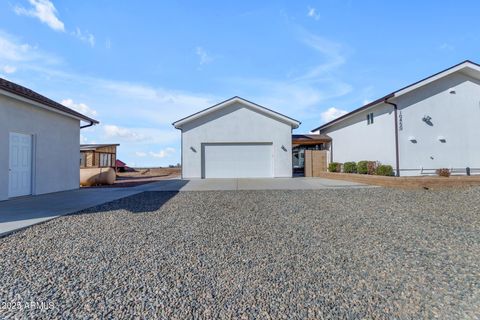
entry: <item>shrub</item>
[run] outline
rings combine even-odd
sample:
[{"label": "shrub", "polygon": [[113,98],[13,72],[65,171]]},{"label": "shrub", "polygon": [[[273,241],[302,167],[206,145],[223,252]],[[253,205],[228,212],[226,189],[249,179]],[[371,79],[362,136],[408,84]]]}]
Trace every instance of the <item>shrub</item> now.
[{"label": "shrub", "polygon": [[393,176],[394,174],[394,172],[392,166],[388,165],[379,165],[376,170],[376,174],[382,176]]},{"label": "shrub", "polygon": [[357,164],[357,173],[362,174],[367,174],[368,172],[368,161],[359,161]]},{"label": "shrub", "polygon": [[346,173],[356,173],[357,171],[357,164],[354,162],[345,162],[343,166],[343,172]]},{"label": "shrub", "polygon": [[331,172],[341,172],[341,163],[335,162],[331,162],[328,167],[328,171]]},{"label": "shrub", "polygon": [[449,169],[447,168],[441,168],[436,170],[436,174],[441,177],[450,177],[451,173]]}]

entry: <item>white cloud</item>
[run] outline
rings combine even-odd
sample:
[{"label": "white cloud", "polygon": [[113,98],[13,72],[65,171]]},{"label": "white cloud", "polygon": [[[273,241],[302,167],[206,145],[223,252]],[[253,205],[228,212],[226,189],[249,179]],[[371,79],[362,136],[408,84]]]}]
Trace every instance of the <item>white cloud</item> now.
[{"label": "white cloud", "polygon": [[92,47],[96,46],[95,45],[95,39],[94,35],[88,32],[89,31],[83,32],[77,27],[75,31],[71,33],[71,34],[79,39],[83,42],[87,43]]},{"label": "white cloud", "polygon": [[336,69],[346,63],[345,50],[342,45],[338,43],[325,38],[307,32],[303,32],[302,42],[315,50],[323,56],[323,60],[324,62],[311,68],[303,75],[297,79],[311,79],[319,77],[323,77],[327,76],[330,72]]},{"label": "white cloud", "polygon": [[103,127],[105,135],[110,138],[121,138],[128,141],[140,141],[145,140],[145,136],[133,130],[126,128],[119,127],[115,125],[104,125]]},{"label": "white cloud", "polygon": [[336,107],[332,107],[321,113],[321,117],[322,121],[327,122],[329,122],[344,115],[348,113],[347,111],[335,108]]},{"label": "white cloud", "polygon": [[103,140],[109,141],[114,140],[119,143],[136,144],[134,145],[143,144],[159,144],[170,143],[178,139],[179,137],[178,133],[174,130],[170,129],[142,128],[128,128],[115,125],[106,124],[108,125],[100,125],[103,130]]},{"label": "white cloud", "polygon": [[71,99],[65,99],[60,102],[63,105],[89,117],[93,117],[97,116],[97,111],[91,108],[87,105],[83,103],[76,103]]},{"label": "white cloud", "polygon": [[139,151],[135,152],[135,155],[139,157],[143,157],[147,156],[147,153],[145,152],[144,152]]},{"label": "white cloud", "polygon": [[310,7],[308,7],[308,9],[307,16],[313,18],[313,19],[318,20],[320,18],[320,14],[317,12],[316,8]]},{"label": "white cloud", "polygon": [[159,151],[160,152],[149,152],[149,155],[156,158],[164,158],[169,156],[175,152],[175,149],[170,147],[168,147],[164,149]]},{"label": "white cloud", "polygon": [[0,68],[0,71],[2,71],[7,74],[11,74],[16,72],[17,68],[13,66],[9,65],[5,65]]},{"label": "white cloud", "polygon": [[34,46],[22,42],[17,38],[0,30],[0,63],[16,68],[18,64],[34,62],[40,64],[48,64],[48,65],[60,63],[60,59],[57,57],[51,54],[44,53]]},{"label": "white cloud", "polygon": [[27,9],[23,7],[17,6],[14,9],[15,13],[19,15],[23,15],[37,18],[43,23],[47,24],[51,28],[56,31],[65,31],[64,23],[57,17],[57,11],[55,7],[51,1],[47,0],[29,0],[30,4],[34,7]]},{"label": "white cloud", "polygon": [[205,49],[199,46],[197,46],[195,52],[198,57],[199,57],[199,61],[200,65],[204,65],[212,62],[213,60],[213,58],[207,53]]},{"label": "white cloud", "polygon": [[105,42],[105,48],[107,49],[111,49],[112,44],[110,39],[107,39]]}]

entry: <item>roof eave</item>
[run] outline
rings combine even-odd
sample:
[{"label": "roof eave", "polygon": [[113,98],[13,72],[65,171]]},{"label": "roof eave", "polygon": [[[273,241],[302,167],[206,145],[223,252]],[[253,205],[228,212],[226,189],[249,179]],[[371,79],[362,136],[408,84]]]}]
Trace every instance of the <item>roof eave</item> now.
[{"label": "roof eave", "polygon": [[415,90],[428,84],[441,78],[468,67],[472,68],[480,72],[480,65],[476,63],[469,60],[466,60],[462,62],[418,81],[406,86],[387,95],[368,104],[354,110],[346,114],[312,130],[311,131],[313,132],[318,130],[322,130],[333,125],[354,115],[362,111],[364,111],[381,103],[385,102],[385,100],[396,98],[401,96],[407,93]]},{"label": "roof eave", "polygon": [[242,103],[252,108],[278,119],[283,122],[288,123],[294,130],[300,126],[301,122],[292,118],[290,118],[275,111],[269,109],[237,96],[235,96],[206,109],[202,110],[187,117],[181,119],[171,124],[177,129],[181,129],[183,125],[189,122],[193,121],[218,110],[234,103]]},{"label": "roof eave", "polygon": [[96,120],[83,115],[79,113],[75,112],[75,114],[65,112],[61,110],[57,109],[35,100],[24,96],[14,92],[3,89],[0,89],[0,94],[7,96],[14,99],[34,105],[58,114],[60,114],[72,118],[82,121],[89,122],[95,124],[99,124],[99,121]]}]

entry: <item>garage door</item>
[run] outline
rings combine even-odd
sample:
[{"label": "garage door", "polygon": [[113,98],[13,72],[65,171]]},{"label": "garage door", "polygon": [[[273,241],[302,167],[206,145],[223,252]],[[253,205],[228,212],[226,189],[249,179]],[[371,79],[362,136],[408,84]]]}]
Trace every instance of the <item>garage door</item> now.
[{"label": "garage door", "polygon": [[273,156],[272,152],[273,148],[271,143],[223,143],[221,144],[203,144],[203,161],[202,166],[204,178],[250,178],[273,177]]}]

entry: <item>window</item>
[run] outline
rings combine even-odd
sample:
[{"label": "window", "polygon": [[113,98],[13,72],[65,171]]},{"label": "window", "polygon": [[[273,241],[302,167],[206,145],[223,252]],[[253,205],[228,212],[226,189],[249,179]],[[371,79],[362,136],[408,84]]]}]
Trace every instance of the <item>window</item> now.
[{"label": "window", "polygon": [[374,115],[373,113],[369,113],[368,115],[367,113],[367,125],[373,124],[374,122]]},{"label": "window", "polygon": [[86,155],[85,153],[81,153],[80,156],[80,167],[85,167],[86,165]]},{"label": "window", "polygon": [[100,163],[100,167],[108,167],[112,166],[112,155],[110,154],[104,153],[100,153],[99,156]]}]

